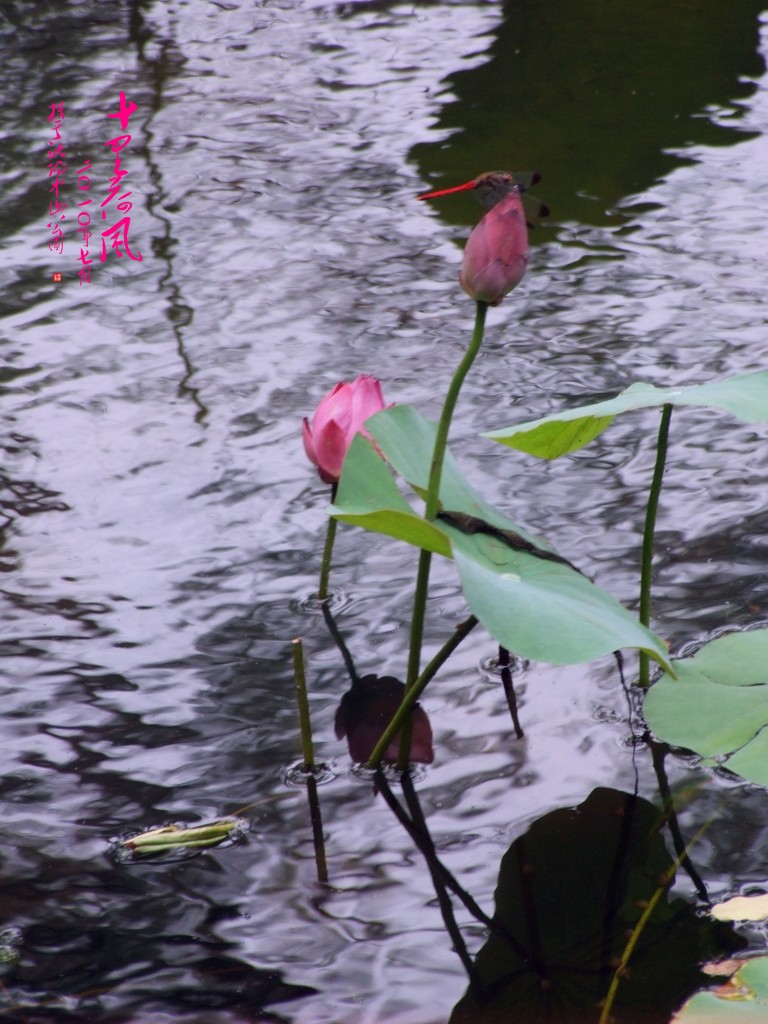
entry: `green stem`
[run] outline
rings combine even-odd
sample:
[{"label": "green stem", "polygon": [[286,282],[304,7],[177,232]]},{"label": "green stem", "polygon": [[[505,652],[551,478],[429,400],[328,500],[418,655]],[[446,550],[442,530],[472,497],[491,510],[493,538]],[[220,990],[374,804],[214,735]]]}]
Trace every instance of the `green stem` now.
[{"label": "green stem", "polygon": [[[672,404],[664,404],[662,411],[657,441],[655,466],[647,504],[643,540],[640,591],[640,607],[639,614],[640,622],[648,628],[650,622],[652,574],[652,562],[654,550],[655,527],[668,447],[668,439],[672,408]],[[650,664],[648,654],[641,651],[639,655],[639,682],[642,688],[648,688],[650,681]]]},{"label": "green stem", "polygon": [[488,303],[477,301],[476,306],[476,315],[472,338],[469,346],[455,372],[446,395],[437,430],[430,469],[426,502],[425,519],[431,521],[435,519],[439,510],[439,491],[445,452],[452,417],[462,385],[482,345]]},{"label": "green stem", "polygon": [[[337,520],[329,515],[328,519],[326,537],[323,551],[319,584],[316,598],[325,602],[328,598],[328,589],[333,550],[337,526]],[[331,488],[331,505],[335,500],[338,483],[332,483]]]},{"label": "green stem", "polygon": [[294,676],[298,704],[304,767],[310,769],[314,767],[314,756],[311,731],[311,727],[303,655],[302,643],[300,639],[293,639],[292,644],[293,648]]},{"label": "green stem", "polygon": [[[477,301],[475,323],[470,344],[454,374],[448,389],[438,424],[430,467],[424,517],[428,521],[434,521],[440,508],[439,495],[444,458],[451,421],[462,385],[480,349],[483,339],[487,307],[486,303]],[[419,672],[432,553],[422,549],[419,559],[413,606],[408,663],[405,686],[407,693],[416,682]],[[409,720],[404,723],[401,735],[398,762],[398,768],[403,771],[408,767],[411,742],[411,724]]]},{"label": "green stem", "polygon": [[452,636],[430,662],[405,695],[400,705],[376,745],[369,758],[366,766],[372,770],[378,767],[389,744],[401,728],[427,685],[452,653],[479,622],[474,616],[470,616],[465,622],[458,626]]},{"label": "green stem", "polygon": [[[421,549],[419,556],[417,574],[413,605],[408,663],[405,687],[407,696],[414,686],[418,676],[421,656],[421,647],[423,636],[431,560],[431,552]],[[412,734],[411,718],[407,718],[401,731],[397,766],[400,771],[406,770],[409,764]]]},{"label": "green stem", "polygon": [[[602,1003],[598,1024],[609,1024],[614,1019],[611,1015],[611,1011],[621,979],[627,976],[628,965],[643,931],[661,899],[665,894],[674,880],[676,869],[681,865],[682,854],[675,859],[670,867],[662,873],[659,880],[660,884],[653,893],[629,936],[627,943],[616,967],[605,999]],[[702,836],[714,821],[713,815],[698,831],[683,850],[686,855],[690,849]]]}]

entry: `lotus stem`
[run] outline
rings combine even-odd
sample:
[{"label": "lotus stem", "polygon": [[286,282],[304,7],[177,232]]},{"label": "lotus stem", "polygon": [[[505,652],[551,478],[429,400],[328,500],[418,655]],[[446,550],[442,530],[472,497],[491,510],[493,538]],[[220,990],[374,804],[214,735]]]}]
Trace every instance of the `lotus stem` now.
[{"label": "lotus stem", "polygon": [[299,638],[292,640],[294,669],[294,678],[297,696],[304,767],[310,769],[314,767],[314,756],[311,729],[311,725],[306,683],[302,642]]},{"label": "lotus stem", "polygon": [[[640,590],[640,600],[639,615],[640,621],[646,628],[650,625],[652,576],[653,572],[652,562],[654,550],[655,527],[668,447],[669,428],[673,406],[665,403],[662,410],[656,448],[656,457],[653,475],[647,503],[643,539]],[[648,654],[642,651],[639,654],[639,685],[645,689],[650,685],[650,663]]]},{"label": "lotus stem", "polygon": [[[400,708],[404,706],[418,678],[420,663],[431,562],[431,552],[422,549],[419,555],[416,584],[414,595],[409,651],[404,700]],[[403,727],[401,731],[397,766],[400,771],[405,771],[409,766],[412,735],[411,718],[404,712],[402,717]],[[410,712],[411,705],[407,705]]]},{"label": "lotus stem", "polygon": [[302,641],[297,638],[292,641],[293,648],[294,674],[299,712],[304,767],[308,772],[306,780],[318,882],[327,884],[328,876],[320,807],[319,803],[316,778],[312,773],[315,767],[304,663]]},{"label": "lotus stem", "polygon": [[471,615],[465,622],[458,626],[452,636],[429,663],[410,689],[406,693],[400,705],[376,745],[369,758],[366,767],[373,769],[378,767],[388,746],[406,721],[424,689],[457,647],[478,623],[478,619]]},{"label": "lotus stem", "polygon": [[[430,467],[424,517],[428,521],[434,521],[440,509],[439,492],[446,446],[452,418],[462,385],[482,345],[488,303],[477,301],[475,323],[470,344],[454,374],[448,389],[438,424]],[[414,597],[408,663],[405,685],[407,695],[418,679],[419,674],[431,561],[431,552],[421,550],[419,559]],[[408,767],[411,743],[411,720],[406,720],[403,725],[399,750],[398,769],[403,771]]]},{"label": "lotus stem", "polygon": [[676,871],[680,866],[684,856],[709,828],[714,818],[714,816],[703,824],[687,845],[682,854],[678,855],[669,868],[662,873],[659,880],[660,884],[653,893],[629,936],[627,943],[614,972],[606,997],[602,1004],[598,1024],[608,1024],[612,1021],[611,1012],[621,979],[626,976],[628,965],[642,933],[658,904],[674,881]]},{"label": "lotus stem", "polygon": [[486,316],[488,304],[479,300],[476,304],[476,313],[473,333],[470,344],[454,374],[446,396],[438,425],[430,468],[425,514],[425,519],[431,521],[435,519],[439,510],[439,491],[445,452],[451,422],[460,391],[466,377],[479,351],[483,340]]},{"label": "lotus stem", "polygon": [[[329,591],[329,581],[332,562],[332,557],[337,527],[337,520],[329,515],[327,523],[326,537],[323,550],[319,583],[316,598],[322,602],[328,601]],[[338,483],[332,483],[331,488],[331,505],[335,501]]]}]

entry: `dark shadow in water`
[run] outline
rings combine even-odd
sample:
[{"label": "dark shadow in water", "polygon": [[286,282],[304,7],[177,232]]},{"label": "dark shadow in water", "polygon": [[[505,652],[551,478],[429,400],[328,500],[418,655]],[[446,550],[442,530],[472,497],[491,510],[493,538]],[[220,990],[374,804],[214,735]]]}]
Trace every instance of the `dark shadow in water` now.
[{"label": "dark shadow in water", "polygon": [[[512,844],[501,863],[493,917],[489,919],[440,862],[410,780],[404,775],[403,786],[407,811],[397,801],[381,772],[376,780],[389,805],[426,859],[450,939],[468,974],[470,987],[449,1018],[452,1024],[524,1024],[594,1024],[632,930],[661,884],[674,878],[673,862],[660,831],[665,818],[654,805],[633,795],[606,788],[596,789],[580,806],[548,813]],[[667,1024],[672,1012],[706,981],[699,968],[703,962],[729,955],[747,944],[731,927],[699,915],[693,903],[663,895],[644,925],[611,1011],[615,1024]],[[471,958],[455,920],[449,894],[457,898],[490,933],[476,956]]]},{"label": "dark shadow in water", "polygon": [[[384,731],[399,708],[405,695],[405,685],[394,677],[368,674],[355,680],[349,690],[343,695],[335,716],[335,732],[338,739],[346,738],[351,758],[355,763],[360,764],[367,762]],[[411,714],[412,736],[410,760],[417,763],[432,764],[434,755],[430,722],[423,708],[417,702]],[[384,763],[395,763],[398,758],[400,735],[399,731],[388,746],[383,756]]]},{"label": "dark shadow in water", "polygon": [[[171,206],[153,126],[153,121],[163,108],[166,90],[179,75],[185,62],[183,55],[173,39],[159,36],[155,41],[144,17],[144,10],[152,5],[144,0],[132,0],[130,5],[129,38],[137,52],[143,77],[150,89],[151,113],[143,125],[146,142],[145,155],[152,191],[146,198],[147,208],[161,227],[153,239],[153,253],[164,268],[159,283],[166,299],[166,316],[175,340],[178,355],[184,371],[178,383],[179,395],[190,399],[196,409],[195,420],[199,423],[206,422],[209,412],[198,387],[193,384],[197,371],[186,348],[186,333],[192,324],[194,312],[185,295],[180,278],[175,270],[175,258],[180,246],[180,240],[176,237],[173,223],[167,212]],[[149,56],[149,44],[156,41],[156,57]]]},{"label": "dark shadow in water", "polygon": [[[0,11],[0,91],[4,101],[4,145],[0,157],[0,171],[6,183],[5,201],[0,202],[0,240],[36,222],[49,205],[49,187],[41,145],[47,137],[46,115],[53,100],[64,103],[66,166],[62,198],[72,207],[75,201],[74,170],[103,150],[102,120],[122,88],[139,108],[132,125],[132,158],[144,160],[151,189],[142,199],[153,224],[152,255],[159,265],[159,290],[166,300],[165,315],[180,361],[178,393],[190,401],[196,422],[204,422],[209,412],[195,383],[196,370],[185,345],[194,314],[176,270],[175,259],[179,244],[167,211],[170,201],[153,128],[154,119],[163,106],[166,88],[178,75],[185,62],[172,38],[152,38],[143,13],[153,5],[147,0],[108,0],[78,7],[51,0],[7,0]],[[16,312],[48,297],[52,289],[46,267],[51,255],[45,247],[47,236],[40,234],[40,251],[14,269],[15,278],[0,302],[0,311]],[[56,268],[64,271],[66,288],[77,287],[76,260],[70,255]],[[129,48],[137,53],[138,71],[117,75]],[[93,181],[103,183],[109,168],[102,156],[94,162]],[[77,239],[71,217],[65,232],[67,253],[76,252]],[[91,242],[90,255],[97,253],[96,241]],[[94,80],[98,78],[99,88],[95,93]]]},{"label": "dark shadow in water", "polygon": [[[525,959],[493,933],[475,958],[483,989],[481,1001],[469,992],[455,1008],[450,1024],[491,1024],[509,1020],[512,1010],[517,1024],[547,1021],[594,1022],[630,933],[673,864],[660,831],[661,815],[651,803],[626,793],[598,788],[578,808],[557,810],[534,823],[525,835],[515,841],[500,865],[494,921],[519,939],[526,949]],[[664,898],[659,901],[643,929],[624,978],[620,982],[612,1016],[617,1024],[667,1024],[672,1012],[706,980],[698,968],[704,961],[728,954],[746,944],[731,928],[697,914],[695,906],[681,899]]]},{"label": "dark shadow in water", "polygon": [[176,1021],[261,1021],[278,1019],[265,1014],[264,1007],[314,994],[314,988],[284,982],[280,971],[258,969],[236,956],[236,948],[216,936],[217,923],[242,913],[239,907],[204,894],[204,879],[216,875],[215,862],[204,857],[176,869],[112,869],[61,858],[54,859],[27,849],[26,864],[46,879],[50,902],[43,914],[36,881],[0,880],[0,931],[8,921],[19,922],[32,912],[33,919],[24,929],[21,961],[4,967],[0,1021],[34,1024],[51,1021],[88,1022],[150,1021],[170,1013]]},{"label": "dark shadow in water", "polygon": [[[758,51],[758,20],[765,0],[690,0],[678,3],[654,0],[506,0],[502,19],[482,65],[450,74],[443,82],[450,98],[442,108],[436,126],[439,136],[414,146],[411,154],[426,184],[458,184],[486,170],[532,168],[542,173],[541,197],[552,206],[553,220],[605,224],[616,220],[612,208],[625,197],[642,191],[685,160],[674,152],[692,144],[733,145],[746,138],[739,126],[739,104],[754,92],[753,80],[766,70]],[[440,205],[441,216],[454,223],[472,223],[477,211],[469,199]]]},{"label": "dark shadow in water", "polygon": [[[0,574],[17,572],[21,564],[18,553],[12,546],[12,539],[19,521],[30,516],[48,512],[68,511],[70,507],[60,492],[41,485],[34,480],[16,473],[14,463],[26,463],[39,456],[36,439],[18,432],[9,432],[0,443],[0,532]],[[7,379],[8,374],[2,373],[0,377]]]}]

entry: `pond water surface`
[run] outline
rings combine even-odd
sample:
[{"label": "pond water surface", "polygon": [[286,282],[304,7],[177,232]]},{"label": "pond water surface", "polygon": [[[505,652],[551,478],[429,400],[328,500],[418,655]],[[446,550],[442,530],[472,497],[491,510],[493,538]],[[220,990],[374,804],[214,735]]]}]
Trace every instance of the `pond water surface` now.
[{"label": "pond water surface", "polygon": [[[407,2],[108,0],[97,4],[10,0],[0,10],[2,366],[0,748],[3,752],[0,930],[9,953],[0,975],[0,1019],[12,1021],[400,1024],[507,1020],[512,1010],[467,1008],[468,977],[432,878],[445,879],[353,764],[333,722],[349,677],[311,597],[317,585],[328,494],[302,452],[299,423],[336,381],[368,372],[381,379],[387,402],[412,403],[433,418],[471,329],[473,307],[456,285],[461,242],[478,211],[469,198],[420,205],[415,194],[495,167],[538,168],[552,217],[534,230],[530,271],[518,290],[489,315],[487,340],[460,399],[451,440],[474,485],[636,611],[639,550],[657,414],[628,415],[584,451],[549,465],[492,445],[477,433],[609,396],[636,380],[683,385],[765,368],[768,338],[765,260],[768,249],[768,22],[759,2]],[[515,740],[489,637],[476,629],[424,695],[436,754],[414,785],[440,860],[488,916],[510,863],[539,854],[539,874],[580,917],[584,865],[612,862],[596,840],[636,796],[649,830],[659,785],[612,660],[572,668],[526,665],[514,677],[525,739]],[[704,409],[675,413],[655,564],[654,627],[675,650],[725,627],[747,627],[768,619],[766,434]],[[333,580],[335,617],[360,672],[404,677],[414,552],[395,542],[340,528]],[[710,897],[768,886],[766,793],[673,758],[665,764],[673,786],[697,786],[679,822],[686,838],[711,823],[690,854]],[[93,258],[91,284],[80,284],[74,204],[105,196],[120,91],[136,104],[121,158],[132,200],[130,246],[143,260]],[[110,853],[115,837],[170,822],[196,823],[236,812],[251,822],[245,841],[185,858],[125,864]],[[733,948],[766,951],[761,929],[714,937],[689,911],[684,978],[665,976],[671,950],[649,966],[653,995],[617,1020],[662,1022],[700,982],[695,963]],[[317,756],[333,771],[319,791],[329,883],[319,884],[305,787],[288,785],[285,771],[300,759],[290,640],[304,639]],[[63,254],[49,251],[48,114],[64,103],[66,234]],[[432,655],[467,613],[451,564],[435,563],[425,651]],[[580,1010],[519,997],[515,1020],[598,1021],[592,992]],[[457,925],[470,953],[494,961],[487,923],[454,898]],[[592,829],[579,838],[561,813],[580,804]],[[696,906],[695,881],[680,871],[674,895]],[[573,858],[550,864],[544,852],[571,848]],[[90,192],[75,186],[90,160]],[[581,941],[553,915],[569,942]]]}]

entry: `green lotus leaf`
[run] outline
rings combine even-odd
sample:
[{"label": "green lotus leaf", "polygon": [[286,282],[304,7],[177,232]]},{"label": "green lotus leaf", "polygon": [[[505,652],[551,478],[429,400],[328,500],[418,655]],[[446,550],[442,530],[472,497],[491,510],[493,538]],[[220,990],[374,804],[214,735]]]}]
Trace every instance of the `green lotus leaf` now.
[{"label": "green lotus leaf", "polygon": [[693,657],[674,661],[676,680],[665,674],[651,688],[645,700],[644,713],[650,728],[658,738],[673,745],[691,750],[706,758],[718,757],[725,767],[746,779],[759,785],[768,786],[768,630],[753,630],[719,637],[704,646]]},{"label": "green lotus leaf", "polygon": [[746,959],[735,973],[724,983],[719,984],[718,988],[698,993],[688,1000],[673,1017],[672,1024],[759,1024],[763,1024],[768,1018],[768,955]]},{"label": "green lotus leaf", "polygon": [[358,434],[348,452],[331,514],[340,520],[455,559],[467,605],[499,643],[522,656],[555,664],[572,664],[594,659],[623,648],[640,648],[672,672],[663,641],[645,628],[609,594],[599,588],[550,548],[481,497],[464,478],[450,452],[446,452],[440,492],[441,511],[435,522],[427,522],[412,509],[394,478],[393,472],[403,478],[417,494],[425,494],[437,427],[408,406],[398,406],[375,415],[365,423],[374,443]]},{"label": "green lotus leaf", "polygon": [[539,419],[488,432],[482,435],[507,446],[546,459],[553,459],[582,448],[609,426],[617,415],[630,411],[667,405],[712,407],[726,411],[744,423],[756,423],[768,420],[768,370],[704,384],[673,388],[661,388],[645,383],[635,383],[612,399],[558,412]]}]

